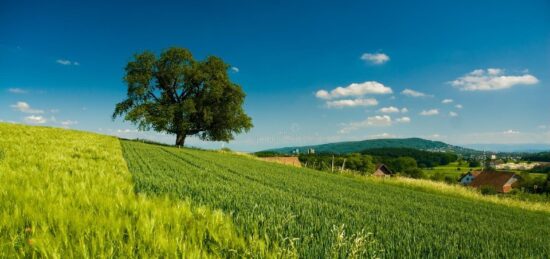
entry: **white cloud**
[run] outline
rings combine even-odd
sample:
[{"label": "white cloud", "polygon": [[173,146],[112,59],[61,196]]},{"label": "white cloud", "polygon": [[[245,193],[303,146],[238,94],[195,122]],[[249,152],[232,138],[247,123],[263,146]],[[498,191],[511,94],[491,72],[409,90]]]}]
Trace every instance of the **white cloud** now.
[{"label": "white cloud", "polygon": [[453,103],[453,100],[451,99],[446,99],[442,100],[443,105],[444,104],[448,104]]},{"label": "white cloud", "polygon": [[25,102],[20,101],[15,104],[10,106],[14,109],[24,113],[37,114],[41,114],[45,112],[43,110],[33,109],[32,109],[29,104]]},{"label": "white cloud", "polygon": [[437,115],[439,114],[439,110],[437,109],[432,109],[428,110],[423,110],[420,114],[420,115],[425,116],[432,116]]},{"label": "white cloud", "polygon": [[340,133],[346,133],[357,130],[363,128],[376,127],[380,127],[389,126],[392,124],[392,120],[390,116],[386,115],[380,115],[382,116],[377,115],[377,116],[368,117],[366,120],[358,122],[350,122],[352,123],[343,124],[343,126],[340,131]]},{"label": "white cloud", "polygon": [[405,108],[400,109],[396,107],[392,106],[388,106],[390,107],[384,107],[378,110],[378,112],[383,113],[399,113],[399,112],[403,113],[407,113],[408,111],[408,109],[404,107]]},{"label": "white cloud", "polygon": [[503,132],[502,133],[506,135],[511,135],[520,134],[520,132],[515,130],[510,129],[508,130],[507,130]]},{"label": "white cloud", "polygon": [[116,133],[136,133],[139,131],[135,129],[118,129],[117,128]]},{"label": "white cloud", "polygon": [[397,113],[401,111],[396,107],[392,106],[388,106],[390,107],[384,107],[380,109],[379,108],[379,112],[384,113]]},{"label": "white cloud", "polygon": [[334,89],[329,92],[325,90],[320,90],[315,93],[316,97],[325,100],[345,97],[354,96],[362,96],[368,94],[390,94],[393,92],[391,88],[384,85],[378,82],[374,81],[367,81],[362,83],[353,83],[345,87],[338,87]]},{"label": "white cloud", "polygon": [[464,105],[458,104],[454,106],[458,109],[462,109],[464,107],[462,106]]},{"label": "white cloud", "polygon": [[411,121],[410,117],[400,117],[402,118],[397,118],[395,121],[399,123],[407,123],[411,122]]},{"label": "white cloud", "polygon": [[525,73],[522,75],[513,76],[505,75],[503,69],[488,68],[487,70],[479,69],[473,71],[450,82],[451,85],[463,91],[487,91],[507,89],[517,85],[530,85],[538,83],[539,81],[535,76]]},{"label": "white cloud", "polygon": [[65,121],[61,121],[61,125],[66,126],[64,127],[69,127],[69,126],[78,124],[78,121],[66,120]]},{"label": "white cloud", "polygon": [[233,67],[235,66],[231,67],[231,70],[235,73],[237,73],[241,70],[237,67]]},{"label": "white cloud", "polygon": [[24,118],[24,120],[25,122],[33,124],[42,124],[47,122],[47,120],[43,117],[41,116],[31,115]]},{"label": "white cloud", "polygon": [[451,111],[450,113],[449,111],[449,116],[452,117],[457,117],[458,115],[458,113]]},{"label": "white cloud", "polygon": [[363,99],[359,98],[360,99],[347,99],[341,100],[327,101],[326,103],[329,108],[338,108],[349,107],[368,106],[374,106],[378,105],[378,101],[376,99],[372,98]]},{"label": "white cloud", "polygon": [[381,53],[363,53],[361,57],[362,60],[370,62],[374,64],[381,64],[385,63],[390,60],[390,58],[387,54]]},{"label": "white cloud", "polygon": [[10,88],[9,87],[8,92],[16,94],[24,94],[28,93],[28,91],[20,88]]},{"label": "white cloud", "polygon": [[536,128],[543,129],[545,129],[549,127],[546,125],[540,125]]},{"label": "white cloud", "polygon": [[408,96],[415,97],[431,97],[431,95],[428,95],[424,93],[410,89],[406,89],[402,91],[401,94]]},{"label": "white cloud", "polygon": [[56,63],[63,65],[69,66],[70,65],[78,66],[80,65],[79,62],[67,60],[68,59],[58,59],[57,58]]}]

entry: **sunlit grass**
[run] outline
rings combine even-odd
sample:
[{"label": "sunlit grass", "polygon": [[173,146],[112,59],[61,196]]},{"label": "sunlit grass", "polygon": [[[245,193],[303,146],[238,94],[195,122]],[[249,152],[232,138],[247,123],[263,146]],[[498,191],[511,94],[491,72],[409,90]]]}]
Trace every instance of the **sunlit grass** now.
[{"label": "sunlit grass", "polygon": [[467,198],[472,200],[492,203],[526,210],[547,212],[550,213],[550,202],[538,202],[522,201],[515,199],[499,196],[489,195],[483,195],[475,189],[468,187],[456,184],[453,185],[441,182],[437,182],[429,180],[408,178],[404,177],[383,178],[371,177],[366,177],[367,181],[380,182],[387,184],[425,191],[440,194],[457,197]]},{"label": "sunlit grass", "polygon": [[550,213],[534,206],[527,209],[517,204],[493,201],[464,188],[420,181],[374,179],[355,175],[346,176],[265,162],[230,153],[217,152],[156,146],[123,140],[123,151],[135,180],[135,187],[138,192],[154,195],[168,195],[175,199],[190,199],[194,202],[221,209],[232,216],[238,231],[245,236],[258,236],[290,253],[305,258],[347,257],[360,254],[358,257],[380,256],[390,258],[518,258],[548,257],[550,250],[548,243],[550,228],[541,227],[550,224]]},{"label": "sunlit grass", "polygon": [[119,140],[115,138],[68,130],[24,126],[0,123],[0,257],[99,258],[124,257],[184,257],[188,258],[215,257],[269,256],[264,243],[251,237],[243,238],[238,235],[229,217],[218,211],[196,206],[185,200],[174,201],[164,197],[150,197],[135,194],[130,173],[122,156]]}]

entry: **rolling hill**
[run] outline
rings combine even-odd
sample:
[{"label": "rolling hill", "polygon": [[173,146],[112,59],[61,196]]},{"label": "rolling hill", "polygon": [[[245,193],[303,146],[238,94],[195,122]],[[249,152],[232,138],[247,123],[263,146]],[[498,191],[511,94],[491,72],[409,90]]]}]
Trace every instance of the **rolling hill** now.
[{"label": "rolling hill", "polygon": [[484,196],[466,188],[405,179],[385,179],[334,174],[264,162],[251,156],[226,152],[178,148],[117,139],[112,137],[77,131],[0,123],[0,257],[68,257],[109,258],[115,257],[254,258],[373,258],[434,258],[449,257],[518,258],[549,257],[550,211],[548,204],[524,202]]},{"label": "rolling hill", "polygon": [[418,138],[407,138],[403,139],[375,139],[359,141],[340,142],[316,145],[293,147],[286,147],[266,150],[261,152],[273,152],[283,154],[291,154],[294,150],[298,149],[301,154],[312,148],[318,153],[330,153],[339,154],[361,152],[367,149],[384,148],[409,148],[430,151],[449,151],[464,155],[469,154],[474,154],[480,152],[475,150],[452,145],[438,141],[434,141]]}]

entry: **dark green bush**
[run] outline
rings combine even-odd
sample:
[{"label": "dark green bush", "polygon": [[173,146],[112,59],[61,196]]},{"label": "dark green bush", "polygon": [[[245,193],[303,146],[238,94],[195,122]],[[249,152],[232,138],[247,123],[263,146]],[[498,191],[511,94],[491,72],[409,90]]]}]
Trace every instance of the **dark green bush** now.
[{"label": "dark green bush", "polygon": [[481,194],[486,195],[493,195],[497,194],[497,193],[496,189],[492,186],[481,186],[480,189]]}]

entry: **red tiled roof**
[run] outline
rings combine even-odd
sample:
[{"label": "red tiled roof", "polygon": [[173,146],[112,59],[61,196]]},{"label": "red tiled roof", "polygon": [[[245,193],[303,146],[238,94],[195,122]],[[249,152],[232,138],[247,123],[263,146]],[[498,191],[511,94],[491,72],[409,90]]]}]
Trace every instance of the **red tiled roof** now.
[{"label": "red tiled roof", "polygon": [[489,186],[493,186],[498,190],[502,190],[504,185],[511,179],[516,175],[510,172],[485,171],[478,174],[474,179],[470,185],[473,187]]}]

